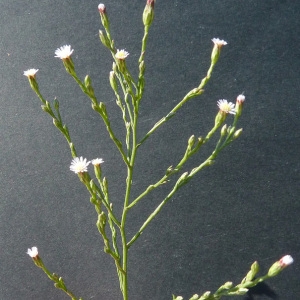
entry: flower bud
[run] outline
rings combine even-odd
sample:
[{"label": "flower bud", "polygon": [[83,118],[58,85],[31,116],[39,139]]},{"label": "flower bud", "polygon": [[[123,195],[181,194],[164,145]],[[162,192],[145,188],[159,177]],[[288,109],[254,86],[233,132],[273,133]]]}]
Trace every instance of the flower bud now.
[{"label": "flower bud", "polygon": [[246,288],[240,287],[242,288],[239,288],[237,292],[234,294],[239,295],[243,295],[247,293],[248,291],[248,289]]},{"label": "flower bud", "polygon": [[210,299],[211,292],[209,291],[205,292],[199,299],[199,300],[203,300]]},{"label": "flower bud", "polygon": [[117,83],[115,78],[115,74],[114,71],[110,71],[109,78],[110,84],[112,89],[116,92],[117,92],[118,88]]},{"label": "flower bud", "polygon": [[242,94],[238,96],[236,100],[236,103],[235,108],[237,117],[239,117],[240,116],[242,112],[243,106],[245,100],[245,96]]},{"label": "flower bud", "polygon": [[191,149],[195,143],[195,136],[193,135],[189,138],[188,143],[188,148]]},{"label": "flower bud", "polygon": [[223,126],[221,130],[221,137],[224,137],[227,133],[227,125],[226,124],[224,125]]},{"label": "flower bud", "polygon": [[259,265],[257,261],[256,261],[251,265],[251,269],[247,274],[245,278],[245,282],[252,281],[255,277],[257,273],[258,273],[260,268],[259,269]]},{"label": "flower bud", "polygon": [[285,268],[293,263],[293,259],[290,255],[286,255],[283,257],[278,261],[274,263],[271,267],[268,272],[268,276],[273,277],[277,275]]},{"label": "flower bud", "polygon": [[215,124],[214,126],[218,128],[219,127],[223,124],[222,123],[226,120],[227,114],[224,112],[220,110],[217,114],[215,118]]},{"label": "flower bud", "polygon": [[54,106],[55,110],[59,110],[59,102],[55,97],[54,102]]},{"label": "flower bud", "polygon": [[98,6],[98,10],[100,14],[105,14],[106,12],[106,8],[104,4],[100,3]]},{"label": "flower bud", "polygon": [[243,129],[241,128],[236,131],[235,132],[233,136],[233,139],[235,139],[239,137],[242,133]]},{"label": "flower bud", "polygon": [[214,43],[214,47],[212,51],[211,58],[211,62],[212,64],[216,64],[219,58],[222,46],[227,45],[227,42],[218,38],[213,38],[212,41]]},{"label": "flower bud", "polygon": [[108,48],[111,49],[110,41],[109,40],[106,34],[104,33],[102,32],[104,31],[99,30],[99,37],[103,45]]},{"label": "flower bud", "polygon": [[147,1],[143,14],[143,20],[144,26],[150,26],[154,18],[154,8],[155,0],[147,0]]},{"label": "flower bud", "polygon": [[100,14],[102,24],[106,30],[109,30],[109,21],[107,16],[106,9],[105,5],[101,3],[101,4],[98,5],[98,10]]}]

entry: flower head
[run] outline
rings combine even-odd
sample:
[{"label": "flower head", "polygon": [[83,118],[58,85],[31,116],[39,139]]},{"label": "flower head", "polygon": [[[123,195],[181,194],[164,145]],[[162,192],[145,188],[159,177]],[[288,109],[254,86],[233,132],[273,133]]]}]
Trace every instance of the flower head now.
[{"label": "flower head", "polygon": [[27,254],[32,258],[36,258],[38,255],[38,248],[36,247],[32,247],[30,250],[30,248],[28,249]]},{"label": "flower head", "polygon": [[241,94],[237,97],[236,101],[238,101],[236,102],[242,104],[245,100],[245,96],[242,94]]},{"label": "flower head", "polygon": [[61,47],[57,49],[56,48],[55,55],[56,53],[55,57],[57,57],[63,60],[66,59],[70,58],[70,57],[72,54],[74,50],[73,48],[72,50],[70,45],[65,45]]},{"label": "flower head", "polygon": [[217,47],[221,47],[228,44],[227,43],[225,40],[222,40],[218,38],[213,38],[212,41]]},{"label": "flower head", "polygon": [[100,3],[98,6],[98,11],[102,14],[104,14],[106,12],[106,8],[104,4]]},{"label": "flower head", "polygon": [[99,166],[100,164],[104,162],[103,159],[99,158],[94,159],[92,160],[92,164],[95,166]]},{"label": "flower head", "polygon": [[87,168],[90,163],[91,162],[86,160],[88,159],[83,159],[82,155],[80,158],[77,157],[73,159],[71,163],[70,170],[77,174],[80,173],[87,172]]},{"label": "flower head", "polygon": [[118,49],[116,54],[115,55],[116,58],[120,60],[124,60],[129,54],[128,52],[123,49],[121,50]]},{"label": "flower head", "polygon": [[227,100],[223,99],[217,102],[218,104],[218,108],[219,106],[220,111],[227,113],[225,114],[231,113],[229,114],[234,114],[236,113],[235,106],[232,102],[228,102]]},{"label": "flower head", "polygon": [[26,71],[24,71],[23,75],[28,77],[29,78],[34,78],[39,69],[29,69]]},{"label": "flower head", "polygon": [[291,255],[286,255],[282,257],[279,261],[280,264],[283,268],[292,264],[294,260],[293,259]]}]

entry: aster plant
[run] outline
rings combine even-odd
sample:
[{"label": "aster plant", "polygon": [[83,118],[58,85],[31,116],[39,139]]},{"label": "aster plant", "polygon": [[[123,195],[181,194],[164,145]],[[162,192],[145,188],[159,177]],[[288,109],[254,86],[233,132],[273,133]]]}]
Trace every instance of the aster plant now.
[{"label": "aster plant", "polygon": [[[55,51],[55,57],[61,59],[66,70],[73,78],[90,100],[92,108],[102,119],[109,135],[122,158],[127,171],[126,186],[124,193],[123,209],[121,215],[116,214],[111,200],[108,185],[108,181],[101,170],[102,158],[96,158],[90,161],[78,155],[75,146],[72,141],[68,128],[64,123],[60,114],[59,102],[55,99],[52,104],[42,96],[36,79],[37,69],[30,69],[24,72],[29,81],[31,87],[42,102],[42,110],[50,115],[54,124],[67,140],[73,159],[70,166],[70,170],[77,174],[79,179],[85,186],[90,196],[90,202],[95,208],[97,215],[96,226],[103,239],[104,251],[114,260],[123,300],[129,300],[128,287],[128,268],[129,250],[151,222],[179,189],[186,184],[199,172],[213,164],[220,152],[238,138],[242,134],[242,129],[237,127],[238,121],[242,114],[245,98],[244,94],[238,95],[235,103],[222,99],[217,101],[218,110],[211,130],[202,137],[191,136],[188,140],[182,158],[172,166],[168,168],[158,181],[150,183],[148,187],[139,195],[135,198],[132,197],[132,184],[137,153],[141,150],[147,139],[180,110],[183,105],[193,98],[202,95],[205,87],[220,56],[222,47],[228,45],[226,41],[216,38],[212,39],[213,44],[210,66],[206,74],[196,87],[189,91],[164,117],[157,121],[149,131],[139,141],[137,136],[139,111],[145,87],[145,58],[149,29],[153,21],[155,0],[147,0],[142,18],[144,27],[139,63],[138,77],[135,81],[125,61],[129,54],[126,50],[116,48],[110,30],[110,24],[105,4],[99,4],[98,9],[104,30],[99,30],[99,36],[102,43],[110,52],[113,60],[112,69],[109,74],[109,81],[116,98],[116,103],[122,113],[126,135],[122,138],[126,141],[124,145],[117,134],[112,128],[109,115],[104,102],[99,102],[94,92],[91,78],[87,75],[83,81],[77,75],[72,57],[74,49],[69,45],[62,46]],[[259,266],[257,262],[253,263],[250,270],[239,284],[235,285],[231,282],[226,282],[214,293],[208,291],[200,296],[195,294],[189,300],[219,299],[223,296],[240,295],[247,293],[250,288],[265,280],[278,274],[294,261],[291,256],[286,255],[272,265],[267,274],[263,276],[258,276]],[[137,232],[131,236],[128,235],[126,225],[127,217],[134,207],[147,195],[157,188],[166,183],[170,184],[170,190],[162,201],[144,221]],[[26,252],[38,267],[42,269],[54,283],[55,287],[65,292],[70,298],[75,300],[84,298],[77,298],[67,287],[62,277],[50,272],[45,266],[39,254],[37,247],[33,247]],[[201,147],[208,143],[214,135],[218,135],[217,142],[209,156],[199,164],[195,165],[190,171],[182,172],[183,167],[190,158],[198,153]],[[90,176],[89,171],[90,162],[93,166],[96,180]],[[224,124],[230,114],[232,118],[231,125]],[[182,296],[173,296],[173,300],[183,300]],[[173,184],[170,179],[174,178]]]}]

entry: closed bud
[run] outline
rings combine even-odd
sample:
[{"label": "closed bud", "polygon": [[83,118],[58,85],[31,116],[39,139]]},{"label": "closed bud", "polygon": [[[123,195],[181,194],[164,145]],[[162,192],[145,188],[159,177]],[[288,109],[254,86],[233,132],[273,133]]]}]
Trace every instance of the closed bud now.
[{"label": "closed bud", "polygon": [[247,290],[249,289],[245,288],[242,287],[241,289],[240,287],[236,293],[236,295],[243,295],[247,293],[249,291]]},{"label": "closed bud", "polygon": [[110,41],[109,40],[106,34],[104,33],[102,32],[104,31],[99,30],[99,37],[103,45],[108,48],[111,49]]},{"label": "closed bud", "polygon": [[143,59],[139,65],[139,70],[141,74],[144,74],[145,70],[145,63]]},{"label": "closed bud", "polygon": [[53,118],[53,123],[57,128],[61,128],[62,127],[60,122],[56,119]]},{"label": "closed bud", "polygon": [[98,10],[100,14],[102,24],[106,30],[109,30],[109,21],[107,16],[106,9],[105,5],[101,3],[101,4],[98,5]]},{"label": "closed bud", "polygon": [[189,138],[188,143],[188,147],[190,150],[193,146],[195,142],[195,136],[193,135]]},{"label": "closed bud", "polygon": [[272,277],[278,275],[282,270],[288,266],[293,263],[293,258],[289,255],[285,255],[287,256],[282,257],[279,261],[275,262],[271,267],[268,272],[268,276]]},{"label": "closed bud", "polygon": [[115,74],[114,71],[110,71],[109,78],[110,84],[112,88],[116,93],[118,89],[117,83],[115,78]]},{"label": "closed bud", "polygon": [[243,129],[241,128],[236,131],[235,132],[233,136],[233,139],[235,139],[239,137],[242,133]]},{"label": "closed bud", "polygon": [[221,286],[217,291],[217,293],[221,292],[221,291],[230,289],[233,285],[233,283],[231,282],[227,282]]},{"label": "closed bud", "polygon": [[241,113],[242,115],[243,104],[244,106],[245,96],[242,94],[238,96],[236,100],[235,111],[236,109],[236,116],[239,117],[240,117]]},{"label": "closed bud", "polygon": [[217,114],[215,118],[215,125],[213,125],[217,128],[221,126],[222,124],[226,120],[227,114],[224,112],[220,110]]},{"label": "closed bud", "polygon": [[254,279],[256,275],[259,271],[259,265],[257,261],[255,261],[251,266],[251,270],[247,273],[246,277],[243,279],[242,283],[246,282],[250,282]]},{"label": "closed bud", "polygon": [[199,299],[199,300],[203,300],[214,299],[209,296],[211,296],[211,292],[209,291],[205,292]]},{"label": "closed bud", "polygon": [[59,108],[59,102],[55,97],[54,102],[54,106],[55,110],[57,110],[58,112]]},{"label": "closed bud", "polygon": [[84,78],[84,83],[87,88],[91,85],[92,81],[91,83],[91,79],[89,75],[86,75],[85,80]]},{"label": "closed bud", "polygon": [[106,8],[104,4],[100,3],[98,6],[98,10],[100,14],[105,14],[106,12]]},{"label": "closed bud", "polygon": [[227,125],[226,124],[224,125],[223,126],[221,130],[221,136],[224,137],[227,133]]},{"label": "closed bud", "polygon": [[150,26],[154,18],[154,6],[155,0],[147,0],[147,1],[143,14],[143,20],[144,26]]}]

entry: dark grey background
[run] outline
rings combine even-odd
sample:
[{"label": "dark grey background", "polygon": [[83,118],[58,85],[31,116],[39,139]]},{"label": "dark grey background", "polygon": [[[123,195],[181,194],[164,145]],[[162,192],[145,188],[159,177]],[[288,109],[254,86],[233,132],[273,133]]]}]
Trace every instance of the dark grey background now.
[{"label": "dark grey background", "polygon": [[[299,68],[300,3],[293,1],[264,1],[210,0],[164,1],[157,0],[155,20],[150,32],[147,60],[146,94],[141,107],[139,135],[143,135],[191,89],[198,85],[207,70],[212,46],[211,38],[218,37],[228,42],[203,96],[193,99],[168,123],[156,132],[141,149],[134,180],[135,195],[180,158],[190,135],[204,135],[209,129],[217,112],[216,101],[223,98],[233,101],[243,91],[246,96],[245,110],[239,125],[244,128],[243,136],[220,155],[215,165],[198,175],[174,197],[131,249],[129,262],[130,300],[150,299],[161,300],[171,299],[171,294],[181,295],[188,299],[193,294],[216,289],[226,281],[240,282],[254,260],[258,260],[264,273],[272,263],[285,254],[291,254],[296,261],[293,265],[257,291],[242,299],[299,299],[300,292],[299,249],[299,112]],[[0,277],[0,299],[69,299],[63,293],[55,289],[42,271],[34,266],[26,252],[29,247],[36,246],[49,269],[63,276],[69,288],[84,299],[121,299],[113,262],[103,252],[103,243],[96,230],[94,208],[90,205],[88,194],[75,175],[69,171],[71,159],[67,143],[51,123],[51,119],[41,111],[39,101],[30,88],[22,72],[30,68],[38,68],[38,82],[45,97],[50,101],[56,97],[60,100],[61,110],[79,154],[90,159],[101,156],[104,160],[103,170],[108,179],[115,208],[120,204],[124,193],[124,166],[108,137],[102,122],[90,107],[89,101],[66,73],[60,60],[54,57],[55,49],[68,43],[75,49],[73,57],[79,76],[91,75],[97,96],[106,103],[115,131],[121,136],[124,132],[118,109],[108,83],[108,76],[111,66],[111,57],[99,41],[97,30],[101,28],[96,1],[46,1],[40,0],[14,1],[0,0],[1,39],[0,72],[1,76],[0,145],[1,160],[0,243],[1,266]],[[141,15],[146,1],[129,1],[113,0],[106,3],[116,47],[129,51],[128,65],[135,75],[142,33]],[[133,234],[166,193],[169,187],[164,187],[151,195],[136,207],[128,218],[129,234]],[[209,152],[209,146],[188,165],[187,170],[198,164]]]}]

